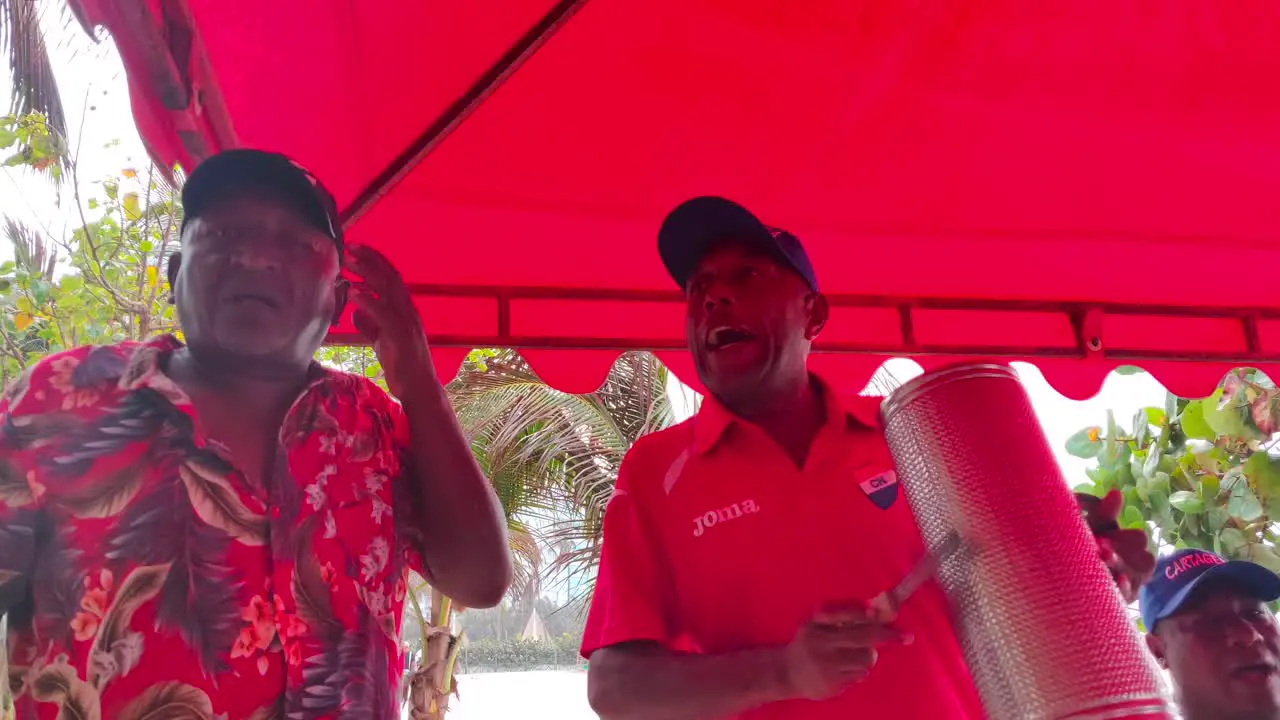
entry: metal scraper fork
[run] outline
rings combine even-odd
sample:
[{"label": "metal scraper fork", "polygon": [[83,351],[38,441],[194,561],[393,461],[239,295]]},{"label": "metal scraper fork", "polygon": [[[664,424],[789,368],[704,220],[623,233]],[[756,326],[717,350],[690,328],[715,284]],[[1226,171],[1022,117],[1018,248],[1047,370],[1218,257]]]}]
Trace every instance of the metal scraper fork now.
[{"label": "metal scraper fork", "polygon": [[951,531],[936,548],[926,551],[924,555],[895,587],[875,597],[869,604],[874,617],[883,622],[888,622],[896,616],[901,606],[918,588],[935,575],[941,563],[955,553],[962,545],[960,537],[956,531]]}]

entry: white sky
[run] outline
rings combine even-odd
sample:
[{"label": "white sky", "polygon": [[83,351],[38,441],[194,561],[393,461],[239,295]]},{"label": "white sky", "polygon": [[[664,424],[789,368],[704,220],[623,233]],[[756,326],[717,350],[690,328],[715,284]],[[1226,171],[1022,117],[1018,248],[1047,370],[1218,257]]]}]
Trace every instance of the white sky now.
[{"label": "white sky", "polygon": [[[77,26],[63,28],[61,14],[52,2],[45,0],[43,23],[51,40],[51,52],[64,100],[73,147],[79,146],[78,173],[84,198],[98,193],[93,183],[129,167],[143,171],[149,161],[133,125],[124,71],[110,39],[94,45]],[[1034,367],[1020,364],[1018,368],[1039,418],[1070,483],[1083,481],[1086,462],[1068,456],[1062,448],[1067,437],[1085,426],[1104,423],[1106,409],[1112,409],[1123,424],[1140,408],[1147,405],[1164,406],[1164,390],[1150,375],[1110,376],[1097,396],[1083,403],[1065,399],[1050,387]],[[0,209],[56,237],[63,237],[80,222],[67,189],[61,202],[49,183],[26,171],[2,168],[0,174]],[[907,359],[890,362],[890,370],[903,381],[919,373],[919,367]],[[0,73],[0,98],[9,96],[8,73]],[[0,242],[0,260],[11,257],[12,249]]]}]

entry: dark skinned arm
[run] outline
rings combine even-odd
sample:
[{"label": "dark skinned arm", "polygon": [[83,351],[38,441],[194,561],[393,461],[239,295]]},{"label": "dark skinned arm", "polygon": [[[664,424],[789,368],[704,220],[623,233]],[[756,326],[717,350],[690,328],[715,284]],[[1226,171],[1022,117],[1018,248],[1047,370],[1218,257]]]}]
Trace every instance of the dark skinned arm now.
[{"label": "dark skinned arm", "polygon": [[388,388],[401,402],[408,426],[407,480],[409,492],[417,496],[419,512],[415,514],[423,537],[421,552],[431,586],[465,607],[485,608],[498,605],[513,579],[505,515],[493,489],[475,461],[445,391],[437,377],[421,320],[402,277],[385,257],[368,246],[356,246],[348,254],[350,269],[361,278],[350,284],[350,298],[356,309],[353,317],[356,327],[370,342],[383,369]]},{"label": "dark skinned arm", "polygon": [[512,582],[512,567],[504,512],[488,480],[480,470],[458,425],[445,391],[432,374],[411,386],[402,401],[409,427],[410,449],[409,481],[419,497],[423,539],[422,553],[432,586],[464,607],[487,608],[498,604]]},{"label": "dark skinned arm", "polygon": [[637,642],[603,648],[593,653],[589,661],[588,694],[590,705],[602,720],[710,720],[732,716],[786,698],[785,665],[780,649],[760,649],[720,655],[690,655],[671,652],[657,643]]},{"label": "dark skinned arm", "polygon": [[590,658],[588,689],[591,706],[605,720],[710,720],[731,716],[771,703],[791,699],[823,700],[835,697],[873,672],[879,646],[909,644],[913,639],[889,621],[881,620],[867,602],[856,602],[826,607],[798,629],[792,641],[783,647],[763,648],[716,655],[690,655],[675,653],[654,642],[625,643],[598,649]]}]

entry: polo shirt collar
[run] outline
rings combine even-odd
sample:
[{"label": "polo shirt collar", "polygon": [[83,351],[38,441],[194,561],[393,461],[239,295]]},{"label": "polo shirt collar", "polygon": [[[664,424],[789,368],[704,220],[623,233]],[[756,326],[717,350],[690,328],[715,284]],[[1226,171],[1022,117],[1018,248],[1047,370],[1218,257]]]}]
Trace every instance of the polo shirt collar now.
[{"label": "polo shirt collar", "polygon": [[[880,397],[850,396],[835,389],[833,385],[818,374],[811,373],[811,378],[821,391],[826,411],[826,427],[831,427],[838,421],[841,425],[838,430],[849,428],[876,429],[880,427],[879,409],[882,401]],[[705,453],[712,449],[732,425],[740,423],[747,424],[747,420],[737,417],[709,393],[704,398],[695,421],[694,434],[695,449],[699,453]]]}]

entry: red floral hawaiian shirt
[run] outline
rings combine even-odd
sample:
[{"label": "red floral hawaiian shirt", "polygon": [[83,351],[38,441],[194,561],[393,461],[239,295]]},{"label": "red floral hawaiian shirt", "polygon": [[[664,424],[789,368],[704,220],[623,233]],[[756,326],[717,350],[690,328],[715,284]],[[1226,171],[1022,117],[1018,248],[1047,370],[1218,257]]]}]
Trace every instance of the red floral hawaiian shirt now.
[{"label": "red floral hawaiian shirt", "polygon": [[0,402],[0,598],[17,598],[10,610],[10,676],[19,720],[34,718],[396,718],[402,665],[398,628],[409,568],[421,569],[416,493],[408,493],[401,473],[408,428],[399,405],[365,378],[314,367],[312,383],[293,405],[280,432],[281,459],[267,490],[252,488],[219,447],[205,437],[187,396],[162,372],[163,358],[181,344],[167,336],[150,342],[78,349],[43,359]]}]

